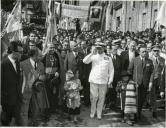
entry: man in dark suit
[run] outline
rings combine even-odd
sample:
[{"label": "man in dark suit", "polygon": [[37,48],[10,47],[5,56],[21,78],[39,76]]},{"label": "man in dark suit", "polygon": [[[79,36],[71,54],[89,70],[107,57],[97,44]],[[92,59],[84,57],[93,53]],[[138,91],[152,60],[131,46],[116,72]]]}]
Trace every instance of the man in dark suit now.
[{"label": "man in dark suit", "polygon": [[77,45],[75,41],[71,41],[73,42],[70,42],[70,46],[71,52],[67,54],[65,58],[64,65],[65,72],[69,71],[67,70],[72,70],[74,74],[78,73],[79,69],[80,69],[79,64],[79,59],[80,59],[78,55],[78,50]]},{"label": "man in dark suit", "polygon": [[132,40],[131,40],[128,45],[129,50],[127,51],[123,51],[121,54],[121,62],[122,68],[121,66],[122,70],[123,71],[127,71],[128,69],[129,64],[132,60],[133,59],[139,55],[136,51],[136,42]]},{"label": "man in dark suit", "polygon": [[2,61],[1,66],[1,89],[2,87],[1,93],[2,113],[1,117],[2,125],[5,126],[9,126],[13,117],[15,118],[16,124],[16,125],[20,126],[20,110],[21,96],[22,98],[21,91],[21,77],[19,60],[21,59],[21,55],[23,51],[23,49],[20,41],[13,41],[9,43],[11,44],[10,45],[8,49],[8,56]]},{"label": "man in dark suit", "polygon": [[138,119],[142,118],[141,117],[141,113],[143,104],[146,98],[146,94],[148,89],[151,90],[152,88],[153,76],[153,72],[154,68],[153,63],[150,59],[146,58],[147,50],[146,46],[141,46],[139,49],[140,56],[139,56],[132,60],[132,61],[129,66],[128,71],[129,74],[133,76],[133,80],[135,81],[138,86],[138,94],[137,98],[138,102],[137,100],[138,105],[137,103],[138,111]]},{"label": "man in dark suit", "polygon": [[165,59],[161,57],[159,53],[160,53],[160,46],[158,45],[154,45],[152,48],[152,56],[150,56],[149,60],[150,58],[153,62],[154,66],[154,77],[152,90],[150,90],[150,100],[152,107],[152,115],[155,119],[157,116],[157,106],[156,101],[157,97],[161,90],[161,92],[165,92],[161,89],[163,85],[161,85],[162,81],[162,72],[164,71],[165,65]]},{"label": "man in dark suit", "polygon": [[[83,86],[83,89],[84,103],[87,107],[88,106],[90,105],[90,83],[88,82],[89,76],[91,69],[91,64],[84,64],[82,60],[81,63],[82,61],[81,65],[78,65],[82,67],[82,73],[80,73],[80,79]],[[81,43],[81,49],[78,51],[81,52],[83,56],[82,56],[81,60],[90,53],[90,48],[91,47],[87,46],[87,43],[84,39]]]},{"label": "man in dark suit", "polygon": [[105,98],[109,101],[106,101],[107,106],[109,104],[111,105],[109,106],[107,107],[114,108],[115,108],[117,98],[117,94],[116,90],[117,82],[120,80],[121,76],[120,78],[121,74],[120,76],[121,72],[121,60],[119,55],[117,55],[117,51],[120,44],[121,43],[117,40],[114,40],[112,43],[111,49],[111,53],[110,56],[113,62],[114,70],[114,77],[112,85],[112,88],[109,88],[107,95],[107,98]]}]

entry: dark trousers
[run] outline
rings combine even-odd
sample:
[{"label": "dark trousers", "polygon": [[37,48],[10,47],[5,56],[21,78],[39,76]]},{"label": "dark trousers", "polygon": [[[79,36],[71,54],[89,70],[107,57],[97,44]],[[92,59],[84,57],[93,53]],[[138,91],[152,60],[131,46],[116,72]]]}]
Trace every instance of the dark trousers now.
[{"label": "dark trousers", "polygon": [[82,80],[83,89],[84,101],[85,105],[90,105],[90,82],[89,84],[88,79],[83,79],[85,80]]},{"label": "dark trousers", "polygon": [[160,93],[159,90],[160,79],[158,78],[156,79],[154,79],[153,82],[153,86],[150,92],[150,104],[152,108],[152,111],[155,112],[157,111],[157,103],[156,102],[158,94]]},{"label": "dark trousers", "polygon": [[112,84],[113,88],[108,88],[106,96],[105,103],[107,105],[112,105],[107,107],[116,107],[117,95],[116,89],[117,83],[117,82],[115,79]]},{"label": "dark trousers", "polygon": [[142,110],[143,105],[146,99],[147,90],[148,89],[143,86],[144,85],[139,85],[137,92],[138,93],[137,102],[138,116],[138,118],[140,118]]},{"label": "dark trousers", "polygon": [[[48,98],[48,99],[50,106],[50,111],[55,111],[56,110],[58,106],[58,103],[59,99],[58,101],[59,97],[59,83],[60,83],[59,79],[53,79],[55,80],[51,79],[48,79],[46,82],[46,90]],[[53,89],[56,88],[56,92],[54,94]]]},{"label": "dark trousers", "polygon": [[2,107],[1,121],[3,126],[9,126],[11,122],[13,117],[15,118],[16,127],[17,126],[21,126],[20,117],[20,104],[12,105],[3,104]]}]

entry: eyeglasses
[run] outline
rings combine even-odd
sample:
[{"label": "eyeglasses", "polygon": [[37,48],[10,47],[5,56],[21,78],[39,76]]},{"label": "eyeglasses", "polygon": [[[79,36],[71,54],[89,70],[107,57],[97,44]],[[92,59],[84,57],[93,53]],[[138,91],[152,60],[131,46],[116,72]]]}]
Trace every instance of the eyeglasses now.
[{"label": "eyeglasses", "polygon": [[14,51],[21,54],[24,52],[22,51]]},{"label": "eyeglasses", "polygon": [[159,50],[153,50],[153,52],[159,52]]}]

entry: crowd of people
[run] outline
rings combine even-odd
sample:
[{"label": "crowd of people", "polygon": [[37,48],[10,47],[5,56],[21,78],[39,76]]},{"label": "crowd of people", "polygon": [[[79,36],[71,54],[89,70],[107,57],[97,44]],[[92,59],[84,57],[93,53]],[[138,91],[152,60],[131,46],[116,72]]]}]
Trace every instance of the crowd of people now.
[{"label": "crowd of people", "polygon": [[[107,108],[112,109],[116,109],[121,106],[122,121],[132,125],[141,119],[142,109],[145,103],[149,105],[152,110],[152,116],[157,119],[157,107],[156,100],[159,98],[164,98],[165,92],[165,76],[166,42],[166,38],[160,32],[156,32],[152,29],[147,29],[144,31],[135,33],[133,32],[118,32],[108,31],[104,32],[100,31],[84,31],[80,33],[70,32],[66,30],[58,29],[58,34],[53,37],[51,42],[46,42],[46,37],[42,36],[39,32],[35,30],[31,32],[22,41],[11,41],[6,54],[4,54],[1,65],[1,104],[2,108],[1,121],[3,126],[9,126],[13,117],[17,126],[38,126],[39,121],[45,119],[49,119],[50,115],[59,111],[60,109],[69,114],[70,119],[75,122],[77,122],[77,117],[80,113],[81,109],[80,110],[81,103],[87,106],[91,106],[89,117],[94,119],[97,114],[97,119],[101,120],[102,118],[103,109]],[[117,103],[118,99],[120,95],[120,104]]]}]

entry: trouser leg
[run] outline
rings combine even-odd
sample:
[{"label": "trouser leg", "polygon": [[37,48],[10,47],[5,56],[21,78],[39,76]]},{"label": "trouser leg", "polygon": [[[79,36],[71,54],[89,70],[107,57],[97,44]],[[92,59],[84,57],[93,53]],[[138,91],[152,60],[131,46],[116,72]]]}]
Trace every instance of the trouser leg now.
[{"label": "trouser leg", "polygon": [[2,126],[9,126],[11,122],[12,118],[12,107],[8,105],[4,105],[6,104],[2,105],[2,111],[1,118]]},{"label": "trouser leg", "polygon": [[137,97],[138,101],[138,117],[140,118],[142,110],[142,107],[146,98],[146,92],[147,92],[146,88],[144,88],[141,84],[139,88],[138,86],[138,99]]},{"label": "trouser leg", "polygon": [[157,80],[154,80],[152,90],[150,92],[150,103],[152,108],[152,112],[156,112],[157,110],[157,105],[156,101],[157,97],[157,93],[156,90],[157,92],[156,86],[157,88]]},{"label": "trouser leg", "polygon": [[30,98],[26,98],[28,99],[24,98],[22,103],[21,106],[21,110],[20,114],[21,118],[21,122],[22,126],[28,126],[28,113],[30,101]]},{"label": "trouser leg", "polygon": [[91,114],[94,115],[95,115],[96,111],[96,105],[98,98],[98,94],[99,96],[98,91],[98,85],[93,83],[90,83],[90,93],[91,107]]},{"label": "trouser leg", "polygon": [[97,116],[100,117],[101,117],[102,112],[104,104],[106,92],[107,90],[107,85],[100,85],[98,86],[99,90],[99,97],[97,105]]}]

